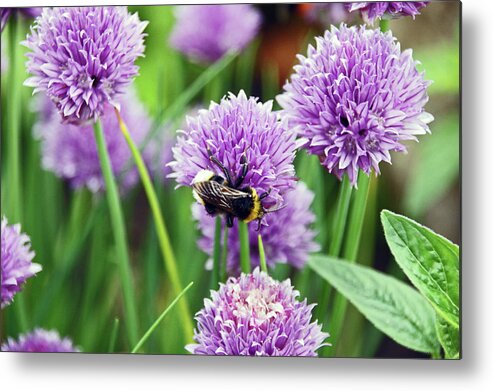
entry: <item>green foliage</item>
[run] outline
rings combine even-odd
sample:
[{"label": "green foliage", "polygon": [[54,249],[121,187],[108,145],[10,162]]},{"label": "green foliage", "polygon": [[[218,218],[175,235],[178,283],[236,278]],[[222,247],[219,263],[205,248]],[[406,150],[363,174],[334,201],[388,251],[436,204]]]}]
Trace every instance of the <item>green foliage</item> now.
[{"label": "green foliage", "polygon": [[415,50],[414,57],[419,59],[418,70],[425,71],[426,79],[434,81],[429,88],[429,94],[457,94],[459,90],[459,83],[460,79],[459,75],[460,55],[458,41],[453,43],[443,44],[432,46],[422,50]]},{"label": "green foliage", "polygon": [[387,242],[395,259],[406,275],[417,288],[430,302],[437,312],[441,316],[455,327],[459,327],[459,248],[448,240],[406,217],[385,210],[380,213]]},{"label": "green foliage", "polygon": [[455,359],[459,358],[460,352],[460,334],[459,329],[453,326],[442,318],[438,316],[436,324],[437,332],[439,340],[444,350],[445,354],[445,358],[450,359]]},{"label": "green foliage", "polygon": [[[432,308],[418,292],[402,282],[394,278],[366,267],[322,255],[314,255],[309,261],[310,267],[318,274],[332,285],[342,294],[371,322],[379,329],[397,342],[411,349],[422,352],[435,354],[440,348],[435,329],[435,315]],[[332,341],[333,346],[339,341]]]},{"label": "green foliage", "polygon": [[416,164],[410,174],[410,178],[405,190],[404,199],[404,205],[408,213],[413,216],[420,216],[444,196],[458,178],[459,174],[459,119],[457,114],[452,114],[431,124],[432,128],[432,134],[421,139],[419,147],[419,150],[415,151],[417,158]]},{"label": "green foliage", "polygon": [[433,306],[438,314],[436,323],[436,327],[439,340],[444,350],[446,358],[458,358],[460,353],[459,310],[460,306],[459,295],[459,248],[448,240],[406,217],[384,210],[381,216],[387,242],[397,262],[411,281]]}]

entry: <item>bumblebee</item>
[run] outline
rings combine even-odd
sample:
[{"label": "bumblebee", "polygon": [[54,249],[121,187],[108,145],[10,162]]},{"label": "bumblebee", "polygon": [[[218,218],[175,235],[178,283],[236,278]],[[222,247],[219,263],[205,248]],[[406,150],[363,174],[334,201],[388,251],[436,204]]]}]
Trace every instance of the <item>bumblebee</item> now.
[{"label": "bumblebee", "polygon": [[261,220],[265,214],[278,210],[282,208],[278,208],[266,210],[262,204],[262,200],[268,196],[270,192],[265,192],[259,195],[255,189],[249,186],[241,187],[248,171],[248,165],[245,154],[243,154],[240,161],[241,167],[241,172],[234,181],[231,172],[208,150],[210,160],[219,167],[225,177],[216,174],[210,170],[202,170],[197,174],[192,182],[193,194],[195,199],[204,206],[208,214],[214,216],[220,214],[226,215],[226,223],[228,227],[233,227],[234,218],[237,218],[248,223],[254,220],[258,221],[257,231],[260,229]]}]

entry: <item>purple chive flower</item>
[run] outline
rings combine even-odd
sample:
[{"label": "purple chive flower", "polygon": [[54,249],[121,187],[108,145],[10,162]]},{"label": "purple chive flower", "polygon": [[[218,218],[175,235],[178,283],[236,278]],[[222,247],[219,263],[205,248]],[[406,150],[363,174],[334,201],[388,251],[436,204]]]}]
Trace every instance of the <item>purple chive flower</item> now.
[{"label": "purple chive flower", "polygon": [[[80,126],[62,123],[55,106],[50,100],[43,98],[39,105],[39,119],[34,128],[35,135],[41,140],[42,162],[44,169],[51,171],[58,177],[68,180],[73,188],[87,187],[91,192],[98,192],[104,190],[105,184],[101,169],[92,126],[86,125]],[[121,132],[113,106],[105,102],[101,117],[102,125],[113,171],[120,178],[124,192],[134,186],[138,181],[138,174],[135,167],[129,169],[129,163],[132,159],[130,150]],[[126,94],[119,97],[120,112],[134,140],[138,145],[144,140],[151,128],[152,122],[142,103],[138,100],[133,89],[129,89]],[[156,154],[161,152],[154,143],[150,143],[144,152],[144,158],[149,164]],[[169,151],[166,163],[170,161]],[[169,143],[167,149],[172,148]]]},{"label": "purple chive flower", "polygon": [[424,74],[416,69],[411,50],[402,51],[391,32],[383,33],[378,29],[372,30],[361,27],[341,25],[339,29],[333,26],[324,36],[316,38],[317,47],[309,46],[307,57],[298,56],[300,64],[294,67],[294,73],[284,87],[284,93],[277,98],[291,127],[296,127],[309,153],[318,155],[323,166],[340,179],[346,172],[352,184],[356,183],[359,168],[368,175],[372,169],[378,174],[380,161],[391,162],[390,151],[406,151],[401,142],[407,140],[416,140],[416,136],[429,132],[428,124],[434,117],[423,109],[428,100],[427,89],[431,82],[424,80]]},{"label": "purple chive flower", "polygon": [[348,11],[344,3],[309,3],[305,15],[306,18],[309,22],[318,24],[324,27],[326,27],[332,24],[339,24],[342,22],[347,22],[352,18]]},{"label": "purple chive flower", "polygon": [[316,350],[325,344],[328,334],[321,332],[321,326],[311,320],[314,304],[308,305],[306,299],[302,302],[298,300],[299,292],[292,287],[289,279],[283,282],[276,281],[256,267],[252,274],[241,274],[239,278],[229,278],[226,284],[220,284],[219,291],[211,291],[211,299],[204,299],[204,307],[196,314],[197,326],[194,339],[197,343],[186,347],[192,354],[211,355],[285,356],[317,356]]},{"label": "purple chive flower", "polygon": [[347,3],[346,5],[349,12],[359,11],[363,19],[366,23],[373,24],[375,19],[390,18],[396,18],[404,16],[412,16],[414,20],[416,15],[420,14],[420,9],[426,7],[429,2],[427,1],[393,2],[361,2]]},{"label": "purple chive flower", "polygon": [[[267,226],[262,226],[260,232],[264,246],[267,263],[271,268],[278,263],[288,263],[298,268],[302,268],[306,262],[310,253],[317,252],[321,248],[314,240],[316,232],[312,230],[311,226],[315,220],[315,215],[311,212],[310,207],[314,199],[314,195],[303,182],[298,182],[296,188],[285,195],[285,201],[286,207],[264,217]],[[215,219],[207,214],[204,208],[198,204],[194,204],[192,211],[194,217],[197,222],[202,235],[198,242],[199,247],[211,257],[213,253],[215,228]],[[240,245],[238,231],[235,227],[228,231],[227,258],[227,268],[230,273],[238,274],[239,270]],[[259,266],[258,233],[256,224],[249,224],[250,252],[253,267]],[[226,223],[223,222],[223,230]]]},{"label": "purple chive flower", "polygon": [[118,95],[122,94],[138,72],[138,67],[134,63],[138,57],[143,56],[144,48],[144,36],[143,31],[148,23],[139,21],[137,14],[129,14],[126,7],[57,7],[44,9],[41,16],[37,18],[26,41],[22,43],[32,51],[28,53],[27,69],[33,76],[25,81],[26,86],[34,87],[34,93],[43,90],[55,104],[66,123],[81,123],[98,118],[104,111],[107,103],[114,104]]},{"label": "purple chive flower", "polygon": [[170,45],[195,61],[208,63],[216,61],[230,51],[241,51],[255,38],[261,23],[261,14],[250,4],[233,4],[231,5],[189,5],[177,6],[175,9],[176,23],[170,37]]},{"label": "purple chive flower", "polygon": [[42,8],[36,7],[32,7],[14,8],[0,7],[0,21],[1,19],[0,27],[0,31],[2,31],[6,25],[10,17],[13,12],[17,11],[25,17],[28,18],[35,18],[42,14]]},{"label": "purple chive flower", "polygon": [[276,113],[272,112],[272,101],[261,103],[255,98],[246,96],[241,90],[237,97],[231,93],[218,104],[212,102],[208,110],[200,110],[196,117],[187,117],[187,128],[179,132],[177,143],[173,149],[174,161],[169,164],[174,172],[168,176],[175,178],[180,185],[190,186],[197,173],[204,169],[211,170],[222,176],[222,172],[210,159],[207,148],[230,171],[234,180],[241,171],[241,156],[245,155],[249,168],[242,186],[251,186],[259,195],[270,190],[270,195],[263,200],[264,207],[268,208],[278,204],[283,204],[284,194],[295,187],[295,175],[293,163],[296,147],[296,135],[288,129]]},{"label": "purple chive flower", "polygon": [[25,234],[21,232],[20,224],[8,225],[7,220],[4,216],[1,221],[1,308],[5,307],[12,302],[15,294],[21,290],[26,280],[42,270],[41,265],[31,262],[35,255],[30,248],[30,238]]},{"label": "purple chive flower", "polygon": [[20,336],[17,341],[11,338],[8,339],[6,343],[1,346],[1,351],[20,352],[79,352],[80,350],[73,345],[72,341],[68,338],[61,338],[58,332],[54,330],[49,331],[38,328],[31,332]]}]

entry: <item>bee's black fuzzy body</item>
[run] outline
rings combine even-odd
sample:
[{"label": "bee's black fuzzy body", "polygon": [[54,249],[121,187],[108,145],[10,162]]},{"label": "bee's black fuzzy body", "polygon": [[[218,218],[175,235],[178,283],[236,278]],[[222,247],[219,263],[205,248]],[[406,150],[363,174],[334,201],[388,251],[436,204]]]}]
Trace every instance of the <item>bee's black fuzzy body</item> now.
[{"label": "bee's black fuzzy body", "polygon": [[262,201],[270,192],[265,192],[259,196],[257,192],[254,188],[247,186],[241,186],[248,172],[248,164],[244,153],[241,158],[241,171],[234,181],[230,172],[208,149],[208,153],[211,161],[219,167],[224,175],[223,177],[209,170],[202,170],[197,174],[192,182],[193,194],[197,201],[203,205],[208,213],[213,216],[218,214],[222,214],[226,216],[226,222],[228,227],[233,227],[234,217],[247,223],[253,220],[258,220],[258,229],[260,229],[261,218],[268,212],[263,208]]},{"label": "bee's black fuzzy body", "polygon": [[226,179],[213,173],[212,171],[202,170],[196,177],[192,185],[194,193],[194,197],[204,206],[208,214],[213,215],[222,214],[226,215],[228,226],[232,226],[234,217],[246,222],[261,218],[263,214],[260,198],[252,187],[244,187],[240,189],[236,189],[230,186]]}]

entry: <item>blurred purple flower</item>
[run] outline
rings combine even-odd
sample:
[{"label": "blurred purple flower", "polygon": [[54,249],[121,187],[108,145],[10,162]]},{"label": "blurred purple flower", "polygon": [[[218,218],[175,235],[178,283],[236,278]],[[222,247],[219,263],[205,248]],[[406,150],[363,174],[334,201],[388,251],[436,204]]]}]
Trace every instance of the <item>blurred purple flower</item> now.
[{"label": "blurred purple flower", "polygon": [[12,302],[15,294],[21,290],[26,280],[42,270],[41,265],[31,262],[35,255],[30,248],[30,238],[25,234],[21,232],[20,224],[8,225],[7,220],[4,216],[1,221],[1,308],[5,307]]},{"label": "blurred purple flower", "polygon": [[[278,263],[287,263],[301,269],[306,262],[310,253],[317,252],[321,248],[314,240],[316,232],[311,229],[311,225],[315,220],[315,215],[311,212],[310,207],[314,199],[314,195],[303,182],[298,182],[296,188],[285,195],[285,201],[286,207],[274,213],[264,216],[267,226],[262,226],[260,232],[264,246],[267,264],[272,268]],[[192,211],[194,217],[197,222],[202,235],[198,242],[199,247],[211,257],[213,253],[215,228],[215,219],[207,214],[204,208],[198,204],[194,204]],[[233,228],[228,231],[227,258],[227,271],[236,275],[239,271],[239,261],[240,247],[238,230]],[[253,268],[259,265],[258,234],[256,224],[249,224],[250,254]],[[225,225],[223,220],[223,230]]]},{"label": "blurred purple flower", "polygon": [[194,339],[197,343],[185,347],[194,354],[211,355],[283,356],[317,356],[316,350],[325,345],[324,341],[329,335],[321,331],[321,326],[311,320],[314,304],[307,305],[306,299],[301,302],[297,299],[300,293],[292,287],[289,279],[283,282],[276,281],[256,267],[252,274],[241,274],[239,278],[229,278],[226,284],[220,284],[219,291],[211,291],[211,299],[204,299],[204,307],[196,314],[197,326]]},{"label": "blurred purple flower", "polygon": [[296,135],[288,129],[276,113],[272,111],[272,101],[261,103],[255,98],[246,96],[242,90],[237,97],[231,93],[218,104],[212,102],[208,110],[200,110],[196,117],[187,117],[187,129],[179,131],[177,143],[173,149],[174,161],[168,165],[175,171],[168,176],[175,178],[180,185],[190,186],[197,173],[204,169],[211,170],[222,176],[217,166],[210,160],[207,149],[236,177],[241,171],[241,156],[245,154],[249,169],[242,186],[251,186],[259,195],[270,190],[269,196],[263,200],[263,205],[267,208],[283,203],[284,193],[295,187],[295,173],[293,163],[296,147]]},{"label": "blurred purple flower", "polygon": [[214,62],[232,50],[240,51],[245,48],[256,35],[261,23],[261,15],[251,4],[232,4],[230,5],[189,5],[177,6],[175,10],[176,22],[170,37],[170,45],[195,61],[204,62]]},{"label": "blurred purple flower", "polygon": [[1,24],[0,31],[2,31],[7,23],[9,18],[13,12],[20,11],[18,12],[27,18],[35,18],[42,14],[42,8],[34,7],[12,8],[2,7],[0,9],[0,14]]},{"label": "blurred purple flower", "polygon": [[306,18],[312,23],[316,23],[320,25],[325,28],[332,24],[337,25],[343,22],[348,22],[352,17],[346,7],[344,3],[332,3],[310,3],[308,8],[305,14]]},{"label": "blurred purple flower", "polygon": [[38,328],[30,333],[21,335],[17,341],[11,338],[8,339],[6,343],[1,346],[1,351],[20,352],[79,352],[80,350],[74,346],[71,340],[67,338],[62,339],[57,331],[53,330],[48,331],[40,328]]},{"label": "blurred purple flower", "polygon": [[428,5],[429,1],[392,2],[359,2],[347,3],[346,5],[349,12],[360,11],[362,18],[366,23],[373,24],[375,19],[390,18],[397,18],[403,16],[412,16],[414,20],[416,15],[420,14],[420,10]]},{"label": "blurred purple flower", "polygon": [[290,127],[296,127],[309,153],[319,156],[321,164],[340,179],[346,172],[352,184],[356,183],[359,168],[368,175],[372,169],[378,174],[380,161],[391,162],[390,151],[406,151],[401,142],[407,140],[417,140],[415,136],[429,132],[428,124],[434,117],[423,109],[428,100],[427,89],[431,82],[424,80],[424,74],[418,71],[410,49],[402,52],[391,32],[383,33],[378,30],[368,30],[363,26],[350,28],[342,24],[339,29],[333,26],[324,36],[316,38],[317,48],[309,46],[307,57],[299,55],[300,64],[294,67],[295,72],[284,86],[284,93],[277,98]]},{"label": "blurred purple flower", "polygon": [[[70,124],[63,124],[55,107],[51,101],[43,97],[38,105],[38,121],[34,127],[34,134],[41,140],[42,158],[42,164],[45,169],[51,171],[56,175],[69,181],[73,188],[86,187],[93,192],[104,190],[105,185],[100,166],[97,148],[92,126],[88,125],[79,126]],[[138,174],[135,167],[129,168],[131,153],[119,127],[118,121],[112,105],[105,103],[101,117],[102,125],[113,172],[120,177],[123,192],[127,191],[138,182]],[[152,122],[144,106],[138,99],[134,90],[130,88],[127,93],[119,97],[118,102],[121,107],[120,112],[136,144],[141,144],[151,129]],[[152,165],[152,161],[159,161],[160,169],[171,160],[171,139],[166,144],[154,141],[150,142],[144,152],[144,159],[154,172],[157,167]]]},{"label": "blurred purple flower", "polygon": [[80,124],[98,118],[104,111],[107,103],[114,104],[118,95],[123,93],[138,72],[138,67],[134,63],[138,57],[143,56],[144,48],[144,36],[143,31],[148,23],[139,21],[137,14],[129,14],[126,7],[56,7],[43,9],[43,13],[35,22],[27,39],[23,44],[31,50],[28,54],[27,69],[33,76],[27,79],[24,84],[34,88],[34,93],[44,91],[54,103],[64,118],[64,122]]}]

